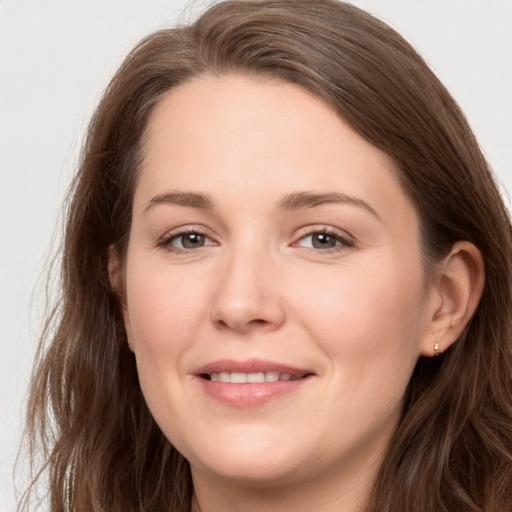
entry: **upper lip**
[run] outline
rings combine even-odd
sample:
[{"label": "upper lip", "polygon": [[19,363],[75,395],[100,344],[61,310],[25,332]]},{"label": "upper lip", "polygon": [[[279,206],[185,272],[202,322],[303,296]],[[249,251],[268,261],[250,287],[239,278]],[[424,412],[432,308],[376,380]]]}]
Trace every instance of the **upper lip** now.
[{"label": "upper lip", "polygon": [[293,375],[304,375],[314,373],[307,369],[299,368],[267,360],[255,359],[250,359],[241,361],[228,359],[223,359],[212,362],[200,367],[195,374],[201,375],[224,372],[256,373],[261,372],[270,372],[287,373]]}]

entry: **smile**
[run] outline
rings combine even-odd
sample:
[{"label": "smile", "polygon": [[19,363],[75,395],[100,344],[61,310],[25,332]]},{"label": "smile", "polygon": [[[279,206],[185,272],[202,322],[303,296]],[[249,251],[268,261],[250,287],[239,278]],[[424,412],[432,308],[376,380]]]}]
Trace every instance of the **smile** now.
[{"label": "smile", "polygon": [[242,408],[262,405],[272,400],[293,392],[303,387],[316,374],[312,372],[268,361],[253,359],[241,362],[229,360],[216,361],[203,367],[196,373],[202,388],[208,396],[229,406]]},{"label": "smile", "polygon": [[205,375],[205,378],[215,382],[220,382],[237,384],[244,383],[270,383],[280,381],[291,381],[298,380],[304,377],[307,374],[302,374],[280,373],[276,371],[269,371],[267,372],[256,372],[252,373],[232,372],[227,372],[213,373]]}]

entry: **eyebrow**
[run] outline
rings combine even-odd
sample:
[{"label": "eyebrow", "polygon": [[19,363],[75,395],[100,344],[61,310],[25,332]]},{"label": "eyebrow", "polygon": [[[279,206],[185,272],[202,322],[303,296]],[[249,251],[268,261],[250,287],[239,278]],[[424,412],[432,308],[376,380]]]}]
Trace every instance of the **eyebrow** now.
[{"label": "eyebrow", "polygon": [[[382,219],[377,212],[367,203],[361,199],[356,197],[337,192],[322,193],[304,192],[297,192],[285,195],[279,202],[279,208],[288,211],[294,211],[329,204],[347,204],[363,208],[379,219]],[[170,204],[206,210],[212,210],[214,207],[214,202],[210,196],[202,193],[184,192],[171,192],[158,195],[149,200],[144,210],[145,213],[156,205],[165,204]]]},{"label": "eyebrow", "polygon": [[161,194],[154,197],[149,201],[144,209],[144,214],[153,207],[160,204],[173,204],[181,206],[209,210],[213,209],[213,200],[207,195],[198,193],[184,192],[168,192],[170,193]]},{"label": "eyebrow", "polygon": [[339,203],[351,205],[363,208],[378,218],[381,219],[379,214],[367,203],[361,199],[356,197],[336,192],[324,193],[299,192],[295,193],[287,194],[279,203],[280,208],[284,210],[296,210],[315,207],[327,204],[339,204]]}]

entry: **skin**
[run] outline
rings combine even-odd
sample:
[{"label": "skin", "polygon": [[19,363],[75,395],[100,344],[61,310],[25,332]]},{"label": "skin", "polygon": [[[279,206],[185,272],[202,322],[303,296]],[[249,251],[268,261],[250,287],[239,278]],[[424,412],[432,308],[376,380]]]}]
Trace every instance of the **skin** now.
[{"label": "skin", "polygon": [[[399,185],[390,159],[358,135],[323,102],[293,84],[241,76],[207,77],[186,84],[170,92],[154,111],[145,133],[144,159],[134,197],[132,223],[127,253],[122,267],[113,250],[110,263],[111,282],[120,291],[128,342],[136,357],[141,386],[150,409],[163,432],[191,464],[195,493],[193,509],[202,511],[317,510],[360,511],[400,416],[404,393],[419,355],[433,355],[433,343],[440,341],[442,351],[456,339],[476,305],[483,269],[476,250],[466,243],[456,246],[440,266],[435,283],[427,283],[421,257],[418,215]],[[237,407],[222,402],[205,393],[196,369],[218,359],[246,360],[253,358],[265,359],[308,370],[312,375],[296,390],[255,406]],[[306,194],[331,194],[316,204],[298,199]],[[207,196],[207,205],[190,196],[183,193]],[[187,248],[182,243],[199,241]],[[183,231],[201,235],[184,236]]]}]

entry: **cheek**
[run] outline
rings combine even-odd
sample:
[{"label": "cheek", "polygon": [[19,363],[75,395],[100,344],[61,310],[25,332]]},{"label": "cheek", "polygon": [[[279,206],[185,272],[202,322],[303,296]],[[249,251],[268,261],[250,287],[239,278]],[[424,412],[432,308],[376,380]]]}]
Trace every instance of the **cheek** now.
[{"label": "cheek", "polygon": [[[332,399],[313,404],[314,410],[307,413],[313,423],[324,422],[325,451],[329,450],[328,442],[335,442],[340,450],[350,446],[363,446],[392,433],[400,418],[404,395],[419,354],[418,348],[424,325],[425,300],[422,269],[420,265],[411,265],[384,257],[373,259],[372,265],[347,265],[334,269],[325,268],[322,275],[309,275],[304,271],[300,285],[295,283],[293,309],[295,321],[323,353],[325,364],[325,395]],[[345,436],[339,437],[334,433],[340,429],[341,424]]]},{"label": "cheek", "polygon": [[147,256],[140,257],[133,251],[127,267],[127,280],[126,284],[129,330],[131,334],[131,347],[135,355],[139,380],[146,402],[153,416],[164,432],[173,433],[173,441],[181,438],[180,418],[175,411],[190,411],[194,409],[194,405],[187,394],[183,392],[183,377],[187,375],[187,352],[198,334],[200,327],[199,319],[206,315],[201,300],[205,293],[198,280],[187,278],[177,268],[171,272],[163,265],[150,260]]},{"label": "cheek", "polygon": [[131,333],[131,347],[135,354],[141,384],[149,403],[148,389],[158,388],[172,390],[176,380],[185,373],[184,355],[196,337],[201,325],[200,319],[205,317],[204,301],[205,291],[202,279],[184,275],[179,268],[171,271],[163,263],[152,261],[147,256],[138,258],[136,253],[128,263],[127,272],[127,301],[129,329]]},{"label": "cheek", "polygon": [[403,372],[407,378],[418,357],[420,340],[423,334],[426,302],[421,266],[393,260],[388,264],[372,265],[339,269],[335,272],[326,272],[325,277],[313,276],[302,281],[301,290],[296,289],[295,296],[299,298],[295,310],[303,328],[308,330],[334,364],[342,364],[345,360],[356,367],[372,364],[377,372]]}]

